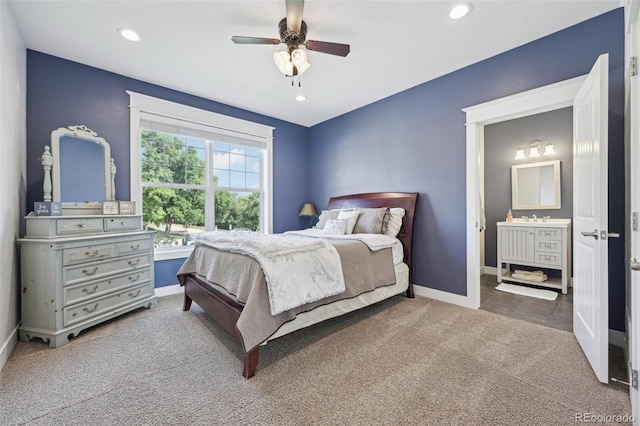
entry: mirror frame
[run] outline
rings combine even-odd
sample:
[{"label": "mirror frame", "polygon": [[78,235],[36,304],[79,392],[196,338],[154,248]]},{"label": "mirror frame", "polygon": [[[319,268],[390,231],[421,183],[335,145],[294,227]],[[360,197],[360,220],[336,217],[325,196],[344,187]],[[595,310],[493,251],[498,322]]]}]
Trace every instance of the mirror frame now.
[{"label": "mirror frame", "polygon": [[[511,168],[512,200],[512,210],[532,210],[555,209],[561,209],[561,185],[560,160],[553,160],[549,161],[510,166]],[[543,167],[545,166],[553,166],[554,186],[555,195],[553,204],[534,204],[528,205],[518,203],[518,170],[536,167]]]},{"label": "mirror frame", "polygon": [[[111,157],[109,144],[103,137],[98,137],[97,133],[93,131],[84,125],[61,127],[51,133],[51,153],[53,158],[52,171],[52,197],[54,202],[61,202],[61,191],[60,184],[61,180],[60,169],[60,139],[66,136],[70,136],[101,145],[104,151],[104,172],[105,192],[103,200],[115,200],[115,188],[114,184],[115,170],[115,165]],[[84,202],[80,200],[77,202],[62,202],[63,214],[101,214],[102,208],[102,202]]]}]

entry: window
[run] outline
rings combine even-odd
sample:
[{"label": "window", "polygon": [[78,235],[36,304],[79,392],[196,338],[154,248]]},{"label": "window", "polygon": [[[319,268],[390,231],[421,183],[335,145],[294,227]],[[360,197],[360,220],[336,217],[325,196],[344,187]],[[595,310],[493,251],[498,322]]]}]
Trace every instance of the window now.
[{"label": "window", "polygon": [[272,168],[271,153],[273,128],[134,93],[128,91],[131,101],[131,197],[141,208],[145,225],[156,232],[156,259],[163,259],[186,256],[196,234],[205,231],[246,231],[270,233],[272,229]]}]

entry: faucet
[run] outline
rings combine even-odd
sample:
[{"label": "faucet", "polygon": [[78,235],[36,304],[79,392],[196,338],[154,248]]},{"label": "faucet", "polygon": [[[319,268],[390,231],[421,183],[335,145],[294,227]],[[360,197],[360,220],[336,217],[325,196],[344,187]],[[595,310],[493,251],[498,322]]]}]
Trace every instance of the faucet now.
[{"label": "faucet", "polygon": [[528,216],[521,216],[521,219],[524,219],[526,223],[527,222],[529,221],[529,220]]},{"label": "faucet", "polygon": [[551,219],[551,216],[543,216],[543,220],[541,221],[545,222],[548,220],[546,219]]},{"label": "faucet", "polygon": [[537,222],[537,218],[535,214],[532,215],[533,221],[533,222]]}]

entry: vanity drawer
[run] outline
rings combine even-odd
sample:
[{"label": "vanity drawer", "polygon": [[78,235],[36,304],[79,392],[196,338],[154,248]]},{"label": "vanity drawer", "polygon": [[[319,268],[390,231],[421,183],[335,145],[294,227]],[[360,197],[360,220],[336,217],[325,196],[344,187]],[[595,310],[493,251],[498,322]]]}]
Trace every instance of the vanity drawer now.
[{"label": "vanity drawer", "polygon": [[63,250],[63,265],[68,265],[110,258],[113,256],[113,244],[105,244],[103,245],[95,245],[77,248]]},{"label": "vanity drawer", "polygon": [[107,218],[104,219],[104,229],[111,232],[121,230],[123,231],[140,230],[142,229],[142,220],[141,216],[117,216],[119,217]]},{"label": "vanity drawer", "polygon": [[535,250],[538,252],[562,253],[562,241],[552,240],[536,240],[535,245]]},{"label": "vanity drawer", "polygon": [[74,235],[86,233],[103,233],[103,222],[102,218],[89,218],[83,217],[81,218],[58,219],[56,223],[56,229],[58,234],[61,235],[73,234]]},{"label": "vanity drawer", "polygon": [[124,289],[106,296],[92,299],[86,302],[63,308],[63,323],[65,327],[100,315],[104,313],[110,313],[115,309],[135,302],[153,294],[153,288],[149,282],[140,286]]},{"label": "vanity drawer", "polygon": [[130,254],[143,253],[151,250],[152,246],[152,240],[148,238],[136,240],[115,244],[115,249],[116,255],[125,255]]},{"label": "vanity drawer", "polygon": [[541,239],[562,241],[562,228],[535,228],[535,236],[536,240]]},{"label": "vanity drawer", "polygon": [[562,266],[562,253],[555,253],[535,252],[535,262],[538,264],[545,265]]},{"label": "vanity drawer", "polygon": [[64,307],[90,298],[94,298],[116,290],[129,287],[149,281],[150,277],[150,268],[143,270],[137,270],[127,274],[106,278],[102,280],[91,281],[78,285],[64,287],[63,300]]},{"label": "vanity drawer", "polygon": [[136,269],[147,267],[151,265],[151,253],[125,258],[120,258],[108,261],[98,262],[75,266],[64,267],[63,276],[63,285],[66,286],[76,284],[90,280],[101,278],[119,273],[130,272]]}]

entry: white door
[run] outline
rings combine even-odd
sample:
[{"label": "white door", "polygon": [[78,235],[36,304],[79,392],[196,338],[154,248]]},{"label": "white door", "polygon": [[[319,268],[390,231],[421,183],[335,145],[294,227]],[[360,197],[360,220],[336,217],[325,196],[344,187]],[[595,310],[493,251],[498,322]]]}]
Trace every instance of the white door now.
[{"label": "white door", "polygon": [[[626,331],[629,360],[629,377],[633,378],[633,370],[640,370],[640,263],[640,234],[638,221],[640,212],[640,121],[636,116],[640,107],[640,85],[638,75],[629,77],[627,84],[629,109],[624,114],[629,120],[629,184],[628,197],[631,215],[631,225],[628,235],[631,273],[627,278],[629,284],[626,293]],[[637,57],[640,49],[640,31],[638,27],[638,9],[637,5],[629,10],[630,15],[627,40],[630,56]],[[636,387],[631,379],[629,389],[633,417],[638,420],[640,413],[640,395]]]},{"label": "white door", "polygon": [[608,54],[599,57],[575,98],[573,105],[573,218],[574,222],[573,237],[574,262],[573,313],[573,321],[574,333],[600,382],[608,383],[608,219],[607,173],[608,147],[607,141],[608,123]]},{"label": "white door", "polygon": [[[640,262],[640,234],[638,222],[640,211],[640,121],[634,116],[640,108],[640,83],[636,80],[640,77],[636,76],[630,78],[630,112],[626,116],[631,117],[630,130],[630,186],[629,193],[630,207],[632,214],[632,228],[629,234],[630,238],[631,272],[630,278],[631,284],[627,294],[628,300],[626,304],[630,321],[626,322],[630,365],[630,370],[640,370]],[[629,386],[633,416],[637,419],[640,414],[640,395],[636,386]],[[632,377],[632,371],[630,371],[629,377]]]}]

